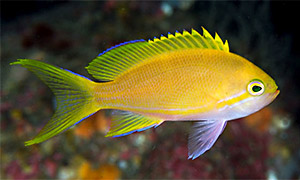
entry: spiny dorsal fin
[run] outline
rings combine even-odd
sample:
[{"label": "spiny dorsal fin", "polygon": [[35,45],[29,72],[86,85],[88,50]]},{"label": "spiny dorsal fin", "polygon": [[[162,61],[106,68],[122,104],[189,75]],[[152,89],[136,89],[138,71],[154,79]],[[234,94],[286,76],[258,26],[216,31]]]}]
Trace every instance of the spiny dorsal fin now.
[{"label": "spiny dorsal fin", "polygon": [[161,35],[161,39],[155,38],[153,40],[149,40],[147,41],[151,44],[153,43],[159,45],[157,46],[162,46],[169,49],[170,50],[182,49],[191,48],[212,49],[221,50],[227,52],[229,52],[229,46],[227,40],[226,40],[224,44],[220,37],[217,33],[215,33],[215,37],[214,39],[206,29],[202,27],[203,31],[203,35],[200,35],[196,30],[192,29],[190,34],[188,31],[184,30],[182,34],[177,31],[175,32],[175,36],[169,33],[168,32],[168,37]]},{"label": "spiny dorsal fin", "polygon": [[136,65],[142,62],[149,60],[156,55],[179,50],[190,49],[212,49],[224,51],[229,53],[229,48],[227,40],[224,43],[216,32],[214,39],[207,30],[202,27],[203,31],[203,35],[199,34],[196,30],[192,29],[190,34],[186,29],[180,34],[177,30],[174,35],[168,32],[168,37],[163,36],[163,35],[159,38],[155,38],[147,42],[142,39],[127,42],[114,46],[99,54],[99,56],[91,62],[87,68],[88,72],[95,78],[101,81],[111,81],[115,79],[123,73],[132,68]]}]

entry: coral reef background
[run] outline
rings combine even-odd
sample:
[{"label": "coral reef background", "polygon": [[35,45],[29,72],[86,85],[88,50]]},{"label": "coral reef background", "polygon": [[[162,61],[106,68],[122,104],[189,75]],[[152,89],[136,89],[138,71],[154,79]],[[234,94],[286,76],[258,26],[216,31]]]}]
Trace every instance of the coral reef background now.
[{"label": "coral reef background", "polygon": [[[241,2],[237,1],[223,2],[194,1],[108,1],[73,2],[69,1],[1,1],[1,76],[0,107],[1,115],[0,128],[1,132],[0,141],[0,178],[7,179],[92,179],[147,178],[151,179],[232,178],[238,179],[243,178],[274,178],[295,179],[300,178],[300,117],[299,104],[300,100],[299,83],[300,62],[298,12],[300,6],[299,2]],[[194,29],[200,30],[202,25],[211,33],[218,32],[222,39],[228,39],[231,51],[249,59],[268,73],[275,79],[281,91],[280,95],[271,105],[248,117],[230,122],[226,129],[212,149],[193,161],[187,159],[187,139],[191,122],[167,122],[157,128],[119,138],[105,138],[104,134],[108,131],[110,115],[109,111],[100,111],[70,130],[41,144],[24,147],[24,142],[34,136],[50,118],[54,111],[55,101],[52,92],[39,79],[22,67],[12,67],[8,64],[19,58],[38,59],[73,71],[89,77],[84,67],[101,52],[110,47],[122,42],[137,39],[147,39],[171,32]]]}]

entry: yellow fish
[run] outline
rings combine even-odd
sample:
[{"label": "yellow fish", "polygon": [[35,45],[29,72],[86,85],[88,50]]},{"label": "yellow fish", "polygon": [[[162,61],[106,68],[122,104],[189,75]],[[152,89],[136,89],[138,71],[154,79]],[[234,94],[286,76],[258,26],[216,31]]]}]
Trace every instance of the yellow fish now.
[{"label": "yellow fish", "polygon": [[229,51],[228,41],[223,42],[217,33],[214,38],[203,28],[203,36],[192,28],[191,33],[184,30],[182,34],[176,31],[175,35],[168,33],[167,37],[163,36],[146,41],[142,40],[129,41],[107,49],[91,62],[87,68],[88,72],[96,79],[103,82],[97,83],[79,74],[35,60],[21,59],[11,64],[19,64],[33,72],[50,87],[56,97],[57,105],[55,113],[51,119],[33,140],[25,142],[26,146],[42,142],[73,126],[101,109],[115,109],[112,122],[111,128],[106,137],[110,136],[117,137],[159,126],[163,121],[195,121],[188,142],[189,158],[194,159],[210,149],[224,129],[227,121],[247,116],[259,110],[273,101],[279,93],[278,87],[273,79],[262,70],[244,58]]}]

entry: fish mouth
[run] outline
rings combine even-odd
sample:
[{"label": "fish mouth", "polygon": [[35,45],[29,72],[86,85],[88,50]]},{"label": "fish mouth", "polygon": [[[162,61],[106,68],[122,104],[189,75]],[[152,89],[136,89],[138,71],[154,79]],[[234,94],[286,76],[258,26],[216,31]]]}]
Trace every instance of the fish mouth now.
[{"label": "fish mouth", "polygon": [[280,91],[281,90],[277,89],[274,94],[275,96],[276,98],[280,92]]},{"label": "fish mouth", "polygon": [[255,112],[268,105],[273,102],[278,95],[279,95],[280,91],[281,90],[276,89],[278,90],[276,90],[273,92],[266,94],[263,98],[262,96],[260,103],[261,101],[262,106],[258,106],[255,108],[253,109],[257,109],[253,112]]},{"label": "fish mouth", "polygon": [[279,95],[280,91],[278,88],[276,91],[275,89],[275,92],[270,94],[270,98],[273,100]]}]

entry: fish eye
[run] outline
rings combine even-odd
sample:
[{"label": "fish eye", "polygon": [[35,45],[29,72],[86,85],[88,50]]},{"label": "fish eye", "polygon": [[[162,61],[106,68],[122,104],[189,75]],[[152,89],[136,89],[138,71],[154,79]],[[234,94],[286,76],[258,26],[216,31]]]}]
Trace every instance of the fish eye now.
[{"label": "fish eye", "polygon": [[264,93],[264,84],[262,83],[263,82],[257,79],[255,79],[251,81],[250,82],[248,85],[247,89],[250,94],[254,96],[258,96]]}]

